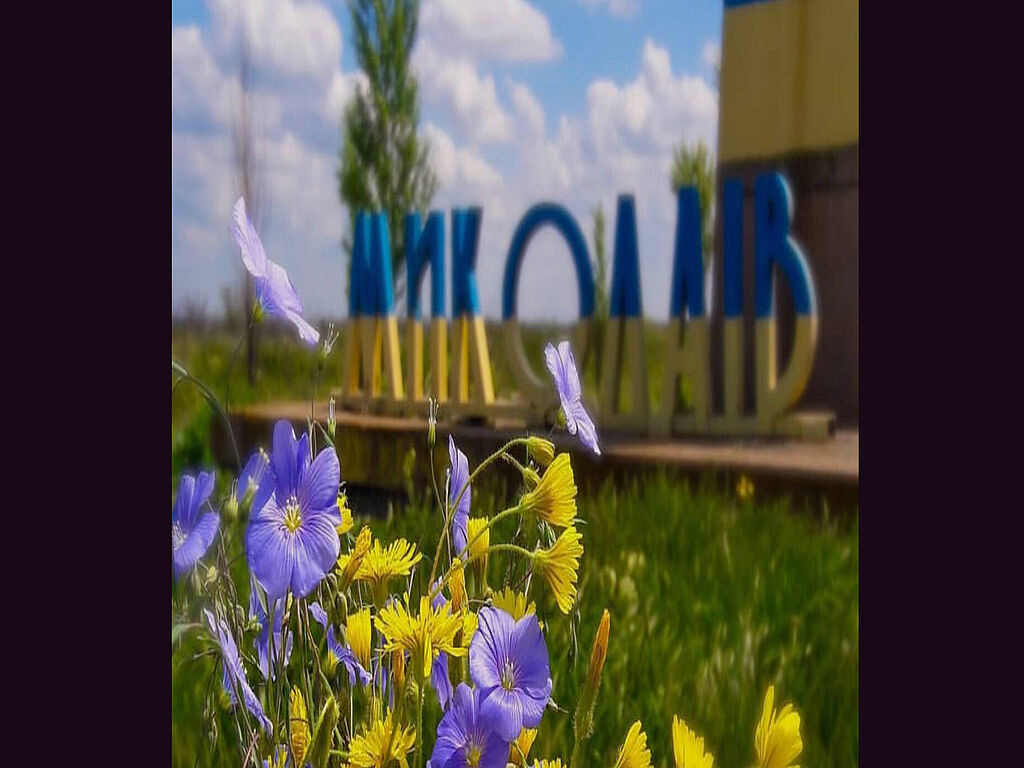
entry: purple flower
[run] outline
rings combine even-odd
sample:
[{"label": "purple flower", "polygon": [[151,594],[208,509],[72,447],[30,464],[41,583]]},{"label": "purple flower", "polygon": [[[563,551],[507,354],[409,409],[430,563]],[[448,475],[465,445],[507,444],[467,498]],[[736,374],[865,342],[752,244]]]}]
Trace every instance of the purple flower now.
[{"label": "purple flower", "polygon": [[303,307],[300,297],[283,267],[268,258],[265,253],[261,240],[247,214],[244,198],[240,197],[234,206],[232,233],[241,251],[243,263],[254,279],[256,287],[256,297],[260,307],[269,315],[283,318],[291,322],[297,329],[301,338],[310,345],[316,345],[320,334],[302,317]]},{"label": "purple flower", "polygon": [[236,644],[226,624],[219,623],[209,610],[203,609],[210,630],[221,649],[222,659],[224,669],[223,684],[231,700],[233,706],[237,705],[240,693],[247,709],[261,724],[268,735],[273,733],[273,725],[266,716],[258,699],[246,680],[244,670],[240,661]]},{"label": "purple flower", "polygon": [[293,637],[291,631],[287,632],[286,639],[282,638],[283,617],[286,605],[284,598],[279,598],[273,602],[272,610],[273,614],[274,650],[276,661],[271,670],[270,659],[270,621],[259,599],[256,591],[258,587],[255,583],[251,583],[250,604],[250,616],[255,617],[260,627],[260,631],[255,641],[259,667],[264,679],[274,679],[276,670],[288,665],[293,644]]},{"label": "purple flower", "polygon": [[311,463],[308,436],[304,433],[297,441],[289,422],[282,420],[275,425],[270,471],[273,479],[273,492],[259,510],[254,506],[246,536],[246,546],[250,568],[270,599],[282,598],[290,588],[299,599],[310,593],[334,565],[339,555],[340,543],[336,528],[342,521],[337,501],[340,478],[340,468],[335,450],[323,449]]},{"label": "purple flower", "polygon": [[338,662],[344,664],[348,672],[350,684],[354,687],[357,677],[361,685],[367,685],[371,680],[371,674],[364,669],[351,649],[341,644],[336,638],[333,626],[329,625],[328,617],[326,613],[318,602],[313,602],[309,607],[310,612],[313,616],[327,631],[327,644],[328,652],[332,654]]},{"label": "purple flower", "polygon": [[214,473],[201,472],[195,478],[187,474],[182,475],[176,500],[172,513],[172,561],[178,577],[191,570],[209,548],[219,528],[219,515],[211,510],[200,517],[199,512],[210,496],[214,487]]},{"label": "purple flower", "polygon": [[498,724],[486,711],[486,704],[479,689],[471,689],[464,683],[460,683],[454,693],[451,707],[443,716],[438,726],[437,736],[428,766],[432,768],[466,768],[471,765],[480,768],[504,768],[509,755],[510,739],[503,737],[499,731]]},{"label": "purple flower", "polygon": [[452,526],[452,533],[454,549],[458,553],[465,549],[467,542],[467,526],[471,503],[471,487],[467,485],[469,478],[468,460],[465,454],[456,447],[451,435],[449,435],[449,452],[450,458],[449,481],[449,505],[454,505],[462,488],[466,486],[465,492],[462,496],[454,516]]},{"label": "purple flower", "polygon": [[[431,673],[431,684],[434,688],[442,711],[446,709],[452,698],[453,690],[449,674],[448,661],[448,654],[442,651],[433,662]],[[439,589],[431,601],[431,608],[436,610],[446,604],[447,600]],[[441,579],[437,579],[434,584],[435,587],[441,583]]]},{"label": "purple flower", "polygon": [[262,509],[273,490],[273,482],[263,482],[269,475],[268,471],[270,461],[264,450],[260,448],[252,454],[239,476],[235,492],[235,500],[241,505],[246,501],[251,502],[251,508],[257,510]]},{"label": "purple flower", "polygon": [[594,423],[582,404],[582,390],[572,350],[568,340],[563,340],[556,349],[550,342],[545,348],[545,358],[547,367],[554,378],[569,433],[575,435],[578,431],[581,442],[599,455],[601,454]]},{"label": "purple flower", "polygon": [[518,736],[522,728],[537,728],[551,693],[552,685],[547,648],[535,614],[527,614],[517,622],[505,611],[491,607],[481,608],[478,614],[478,629],[471,642],[469,656],[471,678],[481,693],[481,714],[494,718],[502,737],[510,741]]}]

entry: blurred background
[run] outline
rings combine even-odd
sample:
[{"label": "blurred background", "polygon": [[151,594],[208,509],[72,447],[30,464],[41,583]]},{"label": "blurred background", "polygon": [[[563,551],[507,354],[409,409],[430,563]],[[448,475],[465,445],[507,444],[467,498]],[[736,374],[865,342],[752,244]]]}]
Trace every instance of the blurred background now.
[{"label": "blurred background", "polygon": [[[231,405],[313,396],[316,358],[289,327],[272,320],[246,331],[253,292],[230,232],[232,206],[242,194],[270,258],[285,266],[304,303],[304,316],[322,332],[347,316],[351,221],[356,208],[384,208],[390,217],[397,315],[406,315],[401,220],[407,210],[483,206],[477,276],[497,396],[513,394],[498,336],[503,272],[513,229],[530,205],[547,199],[568,207],[587,238],[598,286],[598,324],[606,314],[617,194],[635,195],[651,401],[659,404],[675,222],[676,188],[696,184],[701,196],[706,266],[711,275],[720,231],[716,216],[723,169],[752,185],[756,172],[784,170],[796,191],[795,234],[807,251],[818,286],[822,336],[805,404],[832,408],[843,428],[857,427],[857,166],[857,2],[848,0],[690,0],[670,3],[645,0],[387,0],[213,0],[172,3],[172,356],[221,394],[230,383]],[[748,765],[763,690],[771,683],[803,714],[804,765],[858,765],[859,569],[857,513],[737,492],[735,476],[681,480],[664,476],[588,489],[579,506],[590,524],[580,586],[580,636],[589,644],[604,605],[612,607],[612,644],[591,752],[592,763],[608,762],[634,718],[642,718],[657,765],[671,764],[671,714],[679,714],[708,739],[720,765]],[[542,372],[542,344],[561,337],[580,311],[569,250],[552,229],[534,237],[520,282],[518,311],[535,369]],[[187,642],[172,659],[172,763],[193,766],[207,668],[187,661]],[[178,387],[172,396],[172,488],[183,469],[213,465],[209,439],[213,418],[196,389]],[[382,536],[428,528],[429,500],[411,492],[369,521]],[[552,630],[551,647],[571,671],[555,681],[555,701],[569,702],[582,671],[572,655],[573,640]],[[572,729],[564,715],[539,737],[534,755],[566,757]],[[341,383],[340,343],[321,376],[318,399]],[[586,392],[596,393],[596,355],[582,372]],[[484,505],[509,491],[498,481],[479,495]],[[446,243],[446,302],[451,312],[450,252]]]}]

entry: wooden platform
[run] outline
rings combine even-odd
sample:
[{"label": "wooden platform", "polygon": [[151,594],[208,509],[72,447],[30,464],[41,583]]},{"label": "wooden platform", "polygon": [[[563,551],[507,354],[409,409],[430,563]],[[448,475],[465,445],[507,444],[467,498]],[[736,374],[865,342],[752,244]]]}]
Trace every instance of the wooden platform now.
[{"label": "wooden platform", "polygon": [[[841,430],[826,441],[691,438],[655,439],[611,432],[601,432],[602,455],[598,458],[585,449],[577,439],[559,430],[550,437],[560,451],[571,451],[578,484],[585,487],[610,477],[619,482],[641,477],[645,472],[658,471],[731,487],[741,474],[752,478],[759,497],[787,495],[818,512],[826,501],[831,511],[855,510],[858,502],[859,464],[859,433],[855,430]],[[426,444],[426,419],[354,413],[338,410],[336,439],[344,479],[351,487],[403,493],[408,484],[408,468],[414,483],[429,483],[430,464]],[[231,416],[242,459],[259,444],[269,447],[274,422],[288,418],[297,430],[304,429],[310,414],[309,403],[279,402],[247,406]],[[474,465],[511,437],[524,434],[522,425],[498,423],[493,426],[473,423],[451,424],[451,434]],[[448,424],[438,423],[434,461],[441,479],[448,464],[447,449]],[[213,443],[216,459],[226,466],[233,462],[231,449],[223,430],[214,426]],[[314,414],[321,423],[326,423],[326,406]]]}]

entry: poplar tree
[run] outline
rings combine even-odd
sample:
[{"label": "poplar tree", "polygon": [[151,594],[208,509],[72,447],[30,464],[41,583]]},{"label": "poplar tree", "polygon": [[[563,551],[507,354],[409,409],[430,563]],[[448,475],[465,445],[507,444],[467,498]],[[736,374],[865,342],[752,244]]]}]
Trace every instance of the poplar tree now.
[{"label": "poplar tree", "polygon": [[[430,163],[428,143],[417,134],[419,118],[418,83],[411,70],[410,61],[418,26],[418,0],[349,0],[356,58],[366,78],[347,107],[343,119],[344,142],[339,154],[338,187],[342,203],[348,210],[350,224],[349,233],[353,232],[356,211],[382,211],[386,212],[392,249],[392,267],[396,297],[404,293],[404,216],[411,211],[425,212],[437,190],[438,182]],[[341,244],[351,260],[352,239],[350,233]]]}]

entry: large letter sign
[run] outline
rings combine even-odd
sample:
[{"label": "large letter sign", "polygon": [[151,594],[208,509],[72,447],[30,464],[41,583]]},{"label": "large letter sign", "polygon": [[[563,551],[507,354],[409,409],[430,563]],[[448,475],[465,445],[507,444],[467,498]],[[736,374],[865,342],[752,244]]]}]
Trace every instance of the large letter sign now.
[{"label": "large letter sign", "polygon": [[670,315],[664,363],[662,407],[655,427],[658,434],[667,435],[672,431],[674,414],[678,406],[679,381],[683,376],[689,379],[693,409],[692,416],[680,418],[680,426],[704,430],[708,424],[711,406],[708,362],[710,358],[709,331],[705,305],[702,250],[701,215],[697,188],[691,186],[680,188],[677,193],[677,216],[670,303]]},{"label": "large letter sign", "polygon": [[545,410],[557,401],[546,371],[542,379],[537,377],[527,359],[516,314],[519,278],[526,249],[536,231],[547,225],[553,226],[562,236],[569,247],[574,266],[579,295],[579,319],[571,332],[574,354],[579,366],[585,366],[589,323],[594,311],[594,283],[589,252],[584,238],[574,218],[564,207],[550,203],[540,203],[529,209],[516,228],[509,250],[504,273],[502,319],[507,364],[512,372],[516,385],[535,415]]},{"label": "large letter sign", "polygon": [[[610,294],[609,321],[605,337],[600,392],[600,417],[605,424],[646,429],[649,415],[647,370],[643,326],[643,316],[639,272],[639,257],[636,232],[635,205],[633,195],[619,195],[616,222],[612,285]],[[620,413],[619,402],[623,355],[630,374],[632,409],[630,413]]]},{"label": "large letter sign", "polygon": [[432,382],[430,394],[442,403],[448,400],[447,328],[445,314],[444,248],[444,217],[442,212],[433,210],[421,232],[419,213],[412,213],[405,217],[405,251],[407,270],[407,304],[406,339],[407,361],[407,396],[411,403],[423,401],[423,327],[420,318],[420,287],[425,270],[429,265],[431,276],[431,306],[430,339]]},{"label": "large letter sign", "polygon": [[[830,415],[789,413],[807,386],[817,341],[818,321],[814,282],[805,257],[790,233],[794,201],[786,180],[777,173],[760,174],[754,184],[754,307],[744,307],[743,181],[724,179],[722,201],[722,412],[712,413],[709,312],[706,300],[700,203],[696,187],[679,188],[660,407],[651,415],[634,196],[618,196],[609,312],[596,412],[600,426],[673,434],[827,436],[835,419]],[[386,215],[357,211],[354,224],[342,402],[415,414],[426,412],[426,393],[448,404],[449,416],[519,417],[534,425],[550,420],[558,401],[547,375],[538,376],[527,360],[517,310],[519,279],[528,246],[537,231],[550,225],[563,237],[572,257],[579,298],[579,318],[569,333],[581,375],[587,363],[588,335],[595,304],[594,279],[586,239],[568,209],[553,203],[540,203],[527,210],[514,232],[505,262],[501,312],[506,360],[519,398],[496,402],[476,275],[482,208],[452,209],[451,224],[453,343],[449,368],[444,269],[445,223],[442,212],[432,211],[423,225],[419,214],[411,213],[405,218],[405,254],[407,265],[407,379],[402,380],[391,273],[391,254]],[[796,316],[792,353],[780,376],[777,370],[777,326],[774,296],[776,275],[786,279]],[[755,319],[756,413],[744,413],[744,309]],[[423,329],[420,289],[428,267],[431,274],[430,361],[431,391],[424,392]],[[625,370],[630,381],[632,410],[622,413],[619,390]],[[691,408],[680,414],[680,381],[687,381]]]},{"label": "large letter sign", "polygon": [[[755,268],[757,372],[756,381],[757,414],[760,428],[766,432],[778,417],[799,399],[809,379],[817,337],[817,315],[814,285],[805,257],[789,233],[793,209],[792,195],[788,185],[780,174],[764,174],[757,179],[755,185]],[[789,284],[796,315],[796,326],[792,355],[782,377],[776,377],[776,321],[774,303],[773,265],[777,265]]]},{"label": "large letter sign", "polygon": [[484,321],[480,310],[475,271],[482,209],[475,207],[467,210],[453,210],[452,215],[453,312],[455,319],[455,334],[453,350],[452,385],[454,403],[461,404],[470,402],[470,372],[475,386],[475,402],[486,405],[494,403],[494,395]]}]

